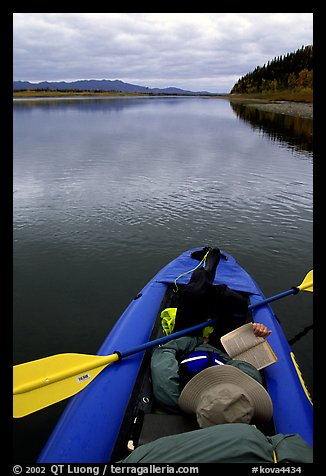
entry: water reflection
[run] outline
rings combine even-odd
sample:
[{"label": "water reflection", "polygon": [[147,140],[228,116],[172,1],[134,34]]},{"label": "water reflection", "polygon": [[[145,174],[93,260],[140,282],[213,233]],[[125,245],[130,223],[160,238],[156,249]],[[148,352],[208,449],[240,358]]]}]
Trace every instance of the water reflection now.
[{"label": "water reflection", "polygon": [[81,97],[69,97],[25,98],[14,98],[13,103],[13,107],[20,112],[31,112],[42,105],[42,111],[65,111],[78,108],[78,112],[94,112],[107,111],[111,112],[120,111],[126,108],[133,108],[141,105],[162,103],[166,106],[172,106],[177,107],[180,102],[185,101],[186,97],[182,97],[148,96],[117,96],[109,97],[87,96]]},{"label": "water reflection", "polygon": [[304,151],[313,152],[313,120],[311,119],[292,116],[258,109],[252,106],[248,107],[246,105],[230,102],[231,107],[237,116],[252,125],[253,129],[257,129],[268,136],[273,141],[285,142],[289,146],[298,151]]},{"label": "water reflection", "polygon": [[[205,98],[161,98],[135,98],[14,101],[13,145],[14,225],[13,230],[14,246],[14,338],[13,349],[15,364],[63,352],[96,353],[111,328],[130,301],[156,272],[186,249],[203,245],[218,246],[233,255],[261,286],[267,295],[276,294],[299,282],[311,267],[312,245],[312,160],[298,160],[293,167],[293,157],[309,158],[309,153],[276,143],[286,133],[278,130],[274,142],[268,138],[272,127],[257,122],[267,114],[257,114],[256,120],[238,120],[228,101]],[[15,456],[18,461],[35,461],[58,415],[57,405],[24,419],[15,419]],[[287,335],[292,338],[311,323],[311,293],[300,293],[297,298],[279,301],[273,306]],[[294,350],[311,394],[312,390],[312,329],[300,341],[296,340]],[[264,137],[251,130],[252,126],[264,131]]]}]

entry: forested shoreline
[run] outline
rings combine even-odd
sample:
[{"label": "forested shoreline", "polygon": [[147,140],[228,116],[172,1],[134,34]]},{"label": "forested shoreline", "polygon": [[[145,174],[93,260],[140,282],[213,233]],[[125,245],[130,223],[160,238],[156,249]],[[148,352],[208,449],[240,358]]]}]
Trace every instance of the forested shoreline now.
[{"label": "forested shoreline", "polygon": [[303,46],[295,52],[276,57],[272,60],[262,66],[258,66],[251,72],[240,78],[231,90],[230,94],[245,94],[268,93],[287,91],[294,93],[312,93],[313,87],[313,45]]}]

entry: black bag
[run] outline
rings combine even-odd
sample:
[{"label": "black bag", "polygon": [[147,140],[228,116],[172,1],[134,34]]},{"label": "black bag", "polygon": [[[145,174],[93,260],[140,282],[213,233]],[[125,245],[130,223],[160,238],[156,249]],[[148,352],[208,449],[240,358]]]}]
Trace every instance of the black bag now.
[{"label": "black bag", "polygon": [[[177,302],[177,309],[175,325],[173,332],[188,328],[210,319],[218,318],[218,322],[215,326],[215,330],[209,339],[216,339],[220,336],[245,323],[248,306],[248,301],[246,297],[224,285],[213,285],[216,270],[220,257],[220,251],[215,249],[208,255],[206,266],[198,268],[193,272],[189,283],[180,290]],[[202,335],[202,329],[192,334],[193,335]]]}]

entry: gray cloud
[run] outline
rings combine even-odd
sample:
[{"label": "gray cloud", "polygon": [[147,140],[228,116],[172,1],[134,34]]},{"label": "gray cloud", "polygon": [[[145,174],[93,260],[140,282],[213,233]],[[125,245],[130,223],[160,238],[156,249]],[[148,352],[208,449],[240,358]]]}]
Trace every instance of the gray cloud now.
[{"label": "gray cloud", "polygon": [[257,66],[266,63],[274,57],[294,51],[304,45],[313,43],[313,13],[83,13],[14,13],[14,80],[45,81],[88,79],[120,79],[124,81],[151,87],[177,86],[188,89],[221,92],[229,91],[237,79]]}]

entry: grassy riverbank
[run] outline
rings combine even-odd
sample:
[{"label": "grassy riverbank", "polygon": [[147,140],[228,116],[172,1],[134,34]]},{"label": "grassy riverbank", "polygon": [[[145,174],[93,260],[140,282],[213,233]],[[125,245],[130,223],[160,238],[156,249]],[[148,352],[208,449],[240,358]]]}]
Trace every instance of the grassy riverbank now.
[{"label": "grassy riverbank", "polygon": [[284,101],[306,103],[313,103],[313,91],[307,88],[297,91],[287,90],[271,92],[251,94],[229,94],[224,96],[231,100],[238,101],[263,102]]}]

